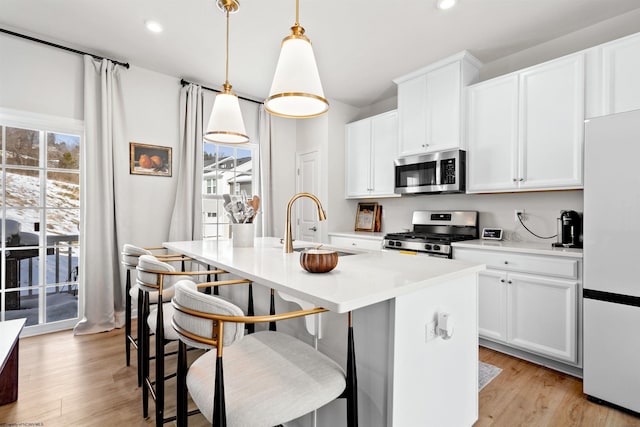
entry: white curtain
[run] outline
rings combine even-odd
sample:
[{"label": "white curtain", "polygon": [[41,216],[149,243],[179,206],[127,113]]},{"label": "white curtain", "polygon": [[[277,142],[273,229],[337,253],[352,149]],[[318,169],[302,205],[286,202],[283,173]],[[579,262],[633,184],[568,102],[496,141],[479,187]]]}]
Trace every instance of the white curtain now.
[{"label": "white curtain", "polygon": [[261,195],[262,227],[262,236],[268,237],[274,235],[274,226],[273,219],[274,215],[272,197],[272,146],[271,123],[271,115],[265,110],[264,105],[260,105],[259,114],[260,168],[260,185],[259,194]]},{"label": "white curtain", "polygon": [[84,151],[82,157],[82,184],[81,243],[80,278],[84,291],[84,318],[75,326],[74,334],[86,334],[107,331],[124,324],[124,299],[119,270],[119,247],[116,230],[114,188],[114,149],[125,144],[122,97],[118,66],[106,59],[95,61],[91,56],[84,56],[84,108],[85,138]]},{"label": "white curtain", "polygon": [[180,99],[180,144],[179,148],[180,160],[178,167],[178,179],[177,192],[170,225],[169,236],[170,241],[198,240],[202,239],[202,205],[203,139],[203,123],[202,118],[203,112],[202,89],[199,85],[190,84],[181,88]]}]

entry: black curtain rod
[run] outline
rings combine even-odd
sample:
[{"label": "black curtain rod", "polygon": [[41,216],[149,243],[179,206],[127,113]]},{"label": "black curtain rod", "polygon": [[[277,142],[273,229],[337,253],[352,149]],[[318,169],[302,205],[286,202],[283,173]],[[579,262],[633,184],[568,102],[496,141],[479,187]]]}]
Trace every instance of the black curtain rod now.
[{"label": "black curtain rod", "polygon": [[[106,58],[91,53],[85,52],[64,46],[29,36],[0,28],[0,32],[35,42],[43,44],[63,50],[71,52],[82,55],[89,55],[96,59],[101,60]],[[128,63],[125,63],[107,58],[114,63],[122,66],[127,69],[130,67]]]},{"label": "black curtain rod", "polygon": [[[259,104],[263,104],[263,102],[241,96],[236,96],[240,99]],[[210,88],[202,85],[198,85],[203,89],[216,92],[221,92],[221,90]],[[193,83],[188,81],[184,79],[181,79],[181,85],[183,86],[191,84],[196,84],[198,83]]]}]

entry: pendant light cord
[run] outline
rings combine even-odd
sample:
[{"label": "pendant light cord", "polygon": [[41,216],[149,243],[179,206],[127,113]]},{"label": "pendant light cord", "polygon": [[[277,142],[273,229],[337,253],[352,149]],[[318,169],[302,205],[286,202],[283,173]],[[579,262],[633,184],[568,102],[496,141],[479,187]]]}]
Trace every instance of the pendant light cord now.
[{"label": "pendant light cord", "polygon": [[295,26],[299,26],[299,0],[296,0],[296,13]]},{"label": "pendant light cord", "polygon": [[229,70],[229,9],[227,6],[226,11],[226,59],[225,80],[225,84],[229,84],[228,78]]}]

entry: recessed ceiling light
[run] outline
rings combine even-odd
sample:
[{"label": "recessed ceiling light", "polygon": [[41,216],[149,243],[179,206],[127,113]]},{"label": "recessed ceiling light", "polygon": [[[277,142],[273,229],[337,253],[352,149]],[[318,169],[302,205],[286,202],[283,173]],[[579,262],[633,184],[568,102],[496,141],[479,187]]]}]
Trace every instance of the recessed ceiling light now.
[{"label": "recessed ceiling light", "polygon": [[155,33],[159,33],[163,31],[163,27],[157,22],[152,20],[147,20],[146,22],[145,20],[145,25],[148,30]]},{"label": "recessed ceiling light", "polygon": [[437,0],[436,4],[438,9],[444,10],[452,8],[457,2],[457,0]]}]

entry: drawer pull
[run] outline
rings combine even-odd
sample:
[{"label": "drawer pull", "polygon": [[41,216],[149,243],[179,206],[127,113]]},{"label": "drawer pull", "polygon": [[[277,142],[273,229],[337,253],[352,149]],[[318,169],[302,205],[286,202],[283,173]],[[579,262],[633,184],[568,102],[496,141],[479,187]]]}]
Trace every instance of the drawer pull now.
[{"label": "drawer pull", "polygon": [[508,261],[504,261],[504,264],[507,265],[508,263]]},{"label": "drawer pull", "polygon": [[506,283],[511,284],[512,284],[512,281],[510,280]]},{"label": "drawer pull", "polygon": [[506,281],[504,279],[500,279],[500,282],[503,283]]}]

